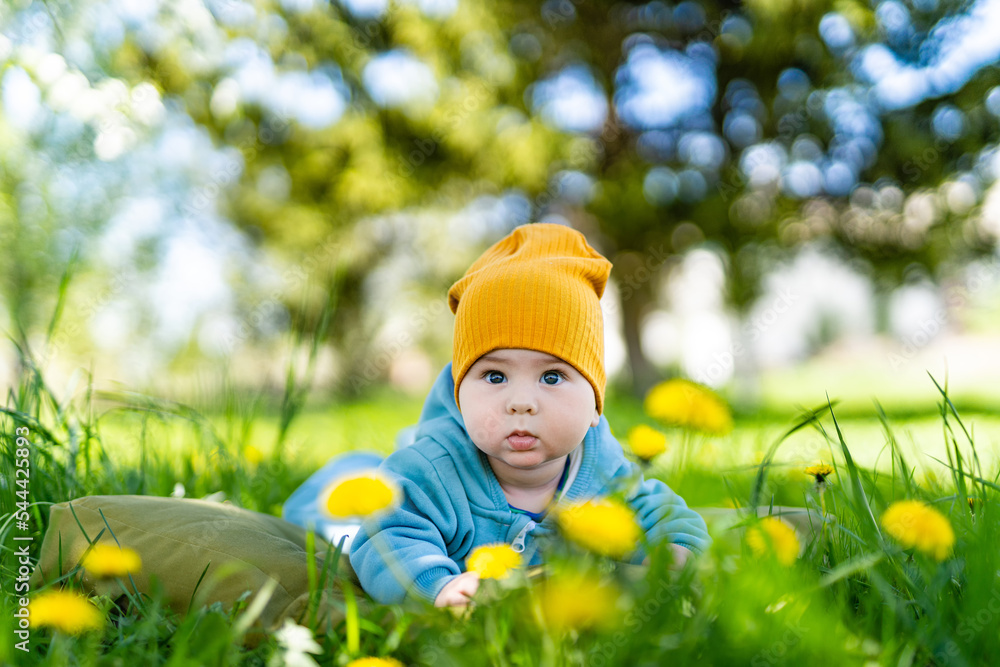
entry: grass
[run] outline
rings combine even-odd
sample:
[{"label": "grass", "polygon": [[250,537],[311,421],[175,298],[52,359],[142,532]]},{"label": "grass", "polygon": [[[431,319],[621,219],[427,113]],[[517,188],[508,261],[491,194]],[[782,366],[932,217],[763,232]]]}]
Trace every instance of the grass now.
[{"label": "grass", "polygon": [[[601,576],[617,599],[613,609],[594,609],[595,625],[560,629],[544,611],[549,590],[543,582],[483,587],[480,601],[466,617],[417,605],[379,607],[362,598],[356,624],[345,601],[336,602],[343,622],[313,629],[324,652],[313,656],[321,665],[343,665],[359,655],[392,655],[406,664],[461,665],[628,665],[670,662],[716,664],[891,664],[895,665],[982,664],[1000,651],[996,628],[1000,611],[996,437],[998,418],[977,414],[975,430],[939,387],[939,414],[898,423],[875,404],[842,420],[838,410],[821,404],[795,418],[743,419],[731,435],[718,440],[694,439],[684,465],[677,453],[683,436],[671,432],[672,447],[649,472],[665,479],[694,506],[743,507],[714,523],[712,550],[680,573],[670,569],[666,549],[653,550],[651,566],[638,572],[565,548],[546,571],[551,581],[584,567]],[[94,599],[108,619],[103,630],[76,637],[46,629],[32,629],[29,653],[17,650],[17,580],[16,477],[18,428],[31,433],[30,477],[31,554],[37,556],[49,504],[85,495],[112,494],[170,495],[180,483],[189,498],[220,493],[241,507],[277,515],[284,499],[327,457],[352,448],[391,452],[396,432],[419,417],[420,401],[385,392],[363,402],[317,407],[304,394],[305,378],[291,377],[284,400],[270,412],[259,399],[230,393],[204,411],[136,394],[95,394],[84,381],[72,396],[57,395],[24,353],[25,370],[0,415],[3,489],[0,493],[3,605],[0,611],[0,663],[26,665],[279,665],[289,658],[275,631],[250,648],[242,640],[253,611],[251,597],[230,608],[204,607],[181,616],[170,611],[157,591],[119,601]],[[953,553],[941,563],[916,549],[906,549],[888,534],[880,518],[894,500],[918,499],[942,512],[957,535]],[[811,508],[817,530],[803,533],[802,555],[789,567],[767,554],[754,554],[742,539],[744,527],[757,525],[753,508],[790,505]],[[638,403],[612,395],[606,407],[619,438],[645,418]],[[822,493],[801,468],[821,460],[836,466]],[[561,603],[586,609],[586,596]]]}]

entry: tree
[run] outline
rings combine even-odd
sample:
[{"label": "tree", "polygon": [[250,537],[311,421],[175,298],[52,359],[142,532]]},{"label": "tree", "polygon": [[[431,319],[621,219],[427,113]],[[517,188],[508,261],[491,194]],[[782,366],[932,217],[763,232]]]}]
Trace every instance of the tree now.
[{"label": "tree", "polygon": [[[277,78],[324,71],[344,104],[340,115],[325,124],[309,125],[280,103],[263,94],[253,99],[245,71],[219,60],[214,68],[192,73],[181,58],[189,44],[150,49],[137,35],[129,35],[116,56],[117,71],[131,81],[153,81],[167,96],[183,103],[185,111],[220,144],[238,147],[245,165],[229,192],[226,215],[278,254],[294,258],[326,244],[346,249],[310,266],[312,276],[328,294],[304,304],[287,300],[294,319],[318,322],[323,303],[336,303],[336,320],[351,326],[330,326],[331,343],[346,353],[346,377],[356,376],[371,357],[374,324],[367,325],[364,280],[390,250],[395,239],[366,239],[360,221],[421,205],[458,208],[477,195],[518,188],[536,194],[546,187],[549,166],[566,151],[566,141],[558,131],[523,113],[515,103],[525,83],[519,81],[497,21],[481,3],[462,3],[452,15],[443,19],[425,15],[413,6],[396,7],[382,18],[356,18],[332,4],[317,4],[304,13],[272,6],[266,16],[232,31],[225,41],[254,40],[247,56],[279,71]],[[243,90],[238,102],[225,104],[226,90]],[[283,26],[257,37],[270,20]]]},{"label": "tree", "polygon": [[[83,73],[88,88],[124,91],[125,97],[103,117],[88,117],[75,140],[88,163],[110,166],[120,177],[116,197],[130,195],[127,177],[143,165],[138,148],[164,128],[143,120],[143,96],[175,123],[188,118],[221,154],[220,166],[190,165],[175,196],[177,221],[232,220],[257,245],[321,287],[308,300],[285,292],[277,297],[303,329],[315,329],[331,303],[342,326],[329,326],[330,341],[343,352],[349,378],[375,353],[364,285],[385,257],[412,241],[419,210],[455,211],[483,194],[521,193],[535,205],[531,220],[561,214],[590,235],[616,262],[634,388],[641,393],[655,376],[639,345],[639,327],[655,296],[656,277],[693,245],[707,242],[728,260],[729,300],[746,310],[774,258],[821,238],[870,263],[874,273],[897,283],[914,261],[933,271],[991,248],[994,240],[970,219],[986,176],[979,150],[996,142],[997,124],[982,102],[1000,80],[986,50],[946,87],[900,97],[899,71],[919,73],[921,47],[932,50],[944,25],[980,11],[945,5],[910,7],[888,0],[874,11],[857,3],[781,0],[614,3],[590,0],[463,2],[444,16],[403,3],[375,15],[352,15],[350,5],[298,2],[249,4],[230,2],[176,11],[169,5],[118,16],[121,32],[99,35],[93,4],[49,1],[44,10],[35,5],[18,8],[21,26],[50,24],[53,48],[70,72]],[[460,262],[423,265],[424,279],[446,287]],[[47,77],[41,58],[20,65],[38,88]],[[21,205],[16,181],[3,187],[11,210]],[[26,280],[11,273],[9,293],[23,295]],[[76,56],[80,42],[96,44],[89,58]],[[390,224],[364,224],[408,212]],[[172,182],[176,175],[160,174],[152,182]],[[53,106],[52,124],[66,116]]]},{"label": "tree", "polygon": [[[630,287],[623,311],[634,389],[642,394],[655,378],[639,347],[638,329],[653,296],[648,281],[633,288],[635,273],[662,263],[663,248],[678,254],[704,238],[728,257],[730,299],[740,311],[751,303],[772,260],[813,239],[829,239],[853,256],[866,259],[876,277],[897,285],[909,265],[917,262],[933,272],[946,265],[991,251],[995,240],[968,230],[964,220],[976,199],[953,210],[922,212],[927,192],[956,175],[966,179],[979,150],[997,141],[997,125],[982,103],[1000,77],[987,60],[966,65],[967,84],[956,75],[952,91],[914,97],[913,103],[896,105],[878,95],[892,66],[863,68],[867,60],[893,52],[897,68],[917,64],[921,44],[934,47],[937,29],[962,17],[957,6],[924,11],[893,3],[874,12],[859,4],[833,6],[816,0],[758,0],[742,4],[706,0],[678,4],[551,1],[543,4],[510,1],[502,13],[514,41],[530,38],[538,46],[530,67],[534,80],[571,78],[606,111],[603,122],[573,129],[571,117],[561,119],[562,128],[579,132],[594,144],[593,159],[583,171],[596,182],[596,195],[583,205],[584,214],[594,216],[611,252],[620,253],[615,275]],[[672,97],[668,84],[683,92]]]}]

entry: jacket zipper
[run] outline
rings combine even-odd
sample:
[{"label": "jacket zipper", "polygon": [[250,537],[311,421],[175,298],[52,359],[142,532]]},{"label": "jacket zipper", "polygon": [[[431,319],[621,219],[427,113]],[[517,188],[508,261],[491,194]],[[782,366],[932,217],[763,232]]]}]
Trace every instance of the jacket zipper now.
[{"label": "jacket zipper", "polygon": [[529,520],[528,522],[515,538],[512,544],[512,548],[515,552],[520,553],[524,551],[525,547],[525,541],[528,535],[537,524],[533,520]]}]

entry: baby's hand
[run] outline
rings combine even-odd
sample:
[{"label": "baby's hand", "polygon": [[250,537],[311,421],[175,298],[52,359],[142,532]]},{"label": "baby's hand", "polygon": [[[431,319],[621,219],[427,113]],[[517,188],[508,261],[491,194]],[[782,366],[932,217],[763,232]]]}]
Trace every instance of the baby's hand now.
[{"label": "baby's hand", "polygon": [[677,544],[671,544],[670,546],[673,554],[673,561],[670,569],[679,570],[683,569],[686,563],[693,553],[687,548]]},{"label": "baby's hand", "polygon": [[[670,569],[675,570],[679,570],[683,569],[686,563],[692,554],[692,552],[687,548],[677,544],[669,544],[673,556],[673,560],[670,566]],[[650,557],[646,556],[640,565],[647,566],[650,564]]]},{"label": "baby's hand", "polygon": [[459,575],[446,584],[436,598],[434,603],[436,607],[448,607],[452,606],[463,607],[468,605],[472,596],[476,593],[480,584],[480,575],[476,572],[466,572]]}]

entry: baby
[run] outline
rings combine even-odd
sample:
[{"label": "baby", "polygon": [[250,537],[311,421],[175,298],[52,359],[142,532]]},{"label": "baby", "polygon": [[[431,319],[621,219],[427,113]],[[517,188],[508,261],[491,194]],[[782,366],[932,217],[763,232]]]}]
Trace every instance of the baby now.
[{"label": "baby", "polygon": [[[440,374],[423,408],[414,444],[392,453],[378,469],[401,486],[404,500],[398,509],[364,522],[351,544],[350,561],[364,589],[380,603],[400,603],[408,594],[440,606],[465,606],[479,586],[476,572],[463,572],[466,558],[478,546],[505,542],[521,553],[529,566],[542,562],[537,541],[555,531],[553,505],[600,498],[637,473],[602,415],[605,389],[603,317],[600,302],[612,264],[588,245],[583,235],[565,226],[550,224],[523,225],[487,250],[449,290],[449,304],[456,317],[452,361]],[[704,551],[710,540],[703,519],[661,481],[640,478],[627,499],[650,543],[669,541],[679,567],[690,553]],[[627,560],[641,564],[647,557],[640,547]]]}]

